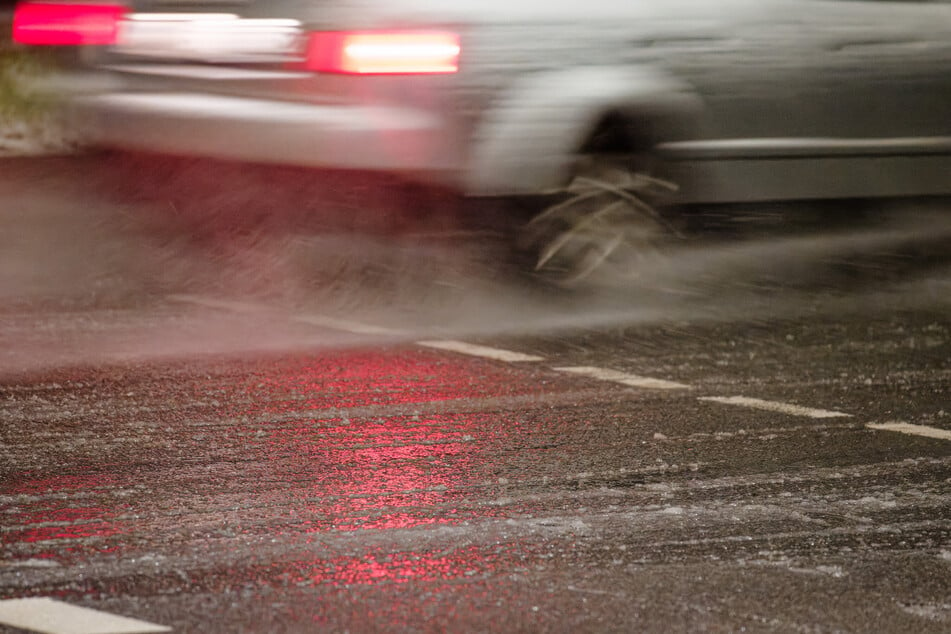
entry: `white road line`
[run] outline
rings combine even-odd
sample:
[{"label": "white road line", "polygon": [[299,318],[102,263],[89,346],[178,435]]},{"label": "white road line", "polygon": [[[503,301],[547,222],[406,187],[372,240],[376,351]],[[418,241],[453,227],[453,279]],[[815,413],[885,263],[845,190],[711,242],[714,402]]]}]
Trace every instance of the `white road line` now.
[{"label": "white road line", "polygon": [[291,321],[312,325],[358,334],[378,335],[389,336],[396,336],[402,334],[399,330],[386,327],[360,323],[348,320],[344,320],[322,315],[306,314],[292,316]]},{"label": "white road line", "polygon": [[238,313],[263,313],[271,310],[267,306],[255,303],[221,299],[185,294],[172,294],[165,297],[171,301],[195,305]]},{"label": "white road line", "polygon": [[454,340],[424,340],[415,342],[417,345],[432,348],[508,362],[532,362],[543,361],[544,357],[526,354],[495,348],[467,343]]},{"label": "white road line", "polygon": [[687,385],[670,381],[636,375],[615,370],[584,366],[575,366],[571,367],[557,367],[552,369],[561,372],[575,374],[601,380],[619,383],[627,386],[653,389],[674,390],[691,388]]},{"label": "white road line", "polygon": [[162,632],[170,632],[171,628],[96,610],[75,606],[48,598],[25,598],[0,601],[0,624],[47,634],[142,634]]},{"label": "white road line", "polygon": [[699,397],[699,400],[738,406],[793,415],[819,419],[841,417],[851,417],[851,414],[835,411],[811,408],[788,403],[751,398],[740,396],[730,397]]},{"label": "white road line", "polygon": [[[321,315],[310,314],[290,315],[288,319],[294,322],[323,327],[358,334],[380,335],[393,336],[401,334],[399,330]],[[266,313],[272,310],[269,306],[261,304],[231,300],[227,300],[184,294],[175,294],[167,296],[169,300],[181,303],[185,303],[243,314]]]},{"label": "white road line", "polygon": [[945,440],[951,440],[951,431],[932,427],[900,422],[889,422],[885,423],[870,423],[866,425],[868,429],[888,431]]}]

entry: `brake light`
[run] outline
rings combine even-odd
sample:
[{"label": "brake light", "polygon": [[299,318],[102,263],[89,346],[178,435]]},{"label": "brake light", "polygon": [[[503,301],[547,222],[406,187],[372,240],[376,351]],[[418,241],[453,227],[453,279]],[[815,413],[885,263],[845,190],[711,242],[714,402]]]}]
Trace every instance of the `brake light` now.
[{"label": "brake light", "polygon": [[119,22],[126,10],[125,6],[112,4],[51,3],[34,2],[28,2],[17,5],[14,15],[13,28],[13,38],[15,42],[31,45],[110,45],[116,42]]},{"label": "brake light", "polygon": [[444,74],[457,72],[461,49],[459,36],[455,33],[438,31],[400,31],[321,32],[311,33],[307,41],[306,68],[318,72],[352,74]]}]

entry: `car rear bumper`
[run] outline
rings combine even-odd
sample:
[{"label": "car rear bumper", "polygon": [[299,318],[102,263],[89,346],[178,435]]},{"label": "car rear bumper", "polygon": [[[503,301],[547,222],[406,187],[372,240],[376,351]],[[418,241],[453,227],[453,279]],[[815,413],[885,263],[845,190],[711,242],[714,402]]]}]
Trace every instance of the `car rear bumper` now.
[{"label": "car rear bumper", "polygon": [[407,175],[438,185],[454,185],[460,171],[460,162],[452,145],[446,143],[445,122],[433,113],[405,107],[280,102],[240,97],[191,93],[115,92],[72,98],[70,110],[84,141],[94,145],[163,153],[335,169],[378,171]]}]

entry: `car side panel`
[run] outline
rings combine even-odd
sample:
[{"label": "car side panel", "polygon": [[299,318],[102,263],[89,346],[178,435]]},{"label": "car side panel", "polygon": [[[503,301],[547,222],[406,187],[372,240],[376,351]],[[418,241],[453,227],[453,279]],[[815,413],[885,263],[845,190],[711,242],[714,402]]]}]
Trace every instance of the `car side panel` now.
[{"label": "car side panel", "polygon": [[[318,2],[291,0],[247,4],[235,1],[234,12],[253,17],[295,16],[307,29],[441,25],[461,31],[464,46],[459,74],[439,78],[349,77],[296,72],[285,67],[184,63],[180,60],[137,60],[104,55],[117,89],[102,99],[98,119],[109,123],[111,111],[121,111],[124,128],[108,123],[105,142],[165,148],[182,120],[217,119],[215,107],[199,112],[180,104],[205,103],[204,96],[217,96],[243,114],[219,122],[221,130],[203,146],[198,122],[195,135],[181,135],[175,151],[216,152],[238,159],[284,161],[320,167],[348,166],[439,175],[439,181],[474,195],[542,193],[562,186],[587,136],[606,115],[621,114],[650,129],[633,135],[656,150],[678,176],[685,200],[755,200],[772,198],[939,193],[951,188],[951,116],[946,112],[951,86],[951,4],[806,0],[596,0],[586,5],[540,1],[349,0]],[[424,144],[387,128],[374,131],[374,120],[360,114],[381,109],[427,121]],[[360,121],[368,140],[357,153],[336,150],[356,122]],[[313,142],[290,144],[268,140],[273,125],[294,139],[313,138]],[[143,103],[151,93],[159,105],[174,103],[177,110],[161,112]],[[149,138],[142,134],[154,114],[162,121]],[[153,0],[144,9],[168,9],[163,0]],[[226,5],[190,3],[188,11]],[[290,111],[296,127],[287,132]],[[354,115],[340,125],[344,110]]]},{"label": "car side panel", "polygon": [[468,192],[476,195],[523,194],[543,192],[563,185],[575,155],[605,113],[617,113],[627,117],[653,120],[664,129],[655,130],[659,138],[674,138],[687,133],[697,119],[700,103],[689,87],[655,69],[614,67],[583,67],[536,73],[521,81],[499,99],[474,135],[466,182]]},{"label": "car side panel", "polygon": [[[951,29],[945,18],[951,7],[911,3],[831,2],[827,0],[797,0],[771,4],[771,9],[702,23],[665,19],[639,24],[625,41],[604,28],[605,43],[630,47],[615,57],[617,64],[530,73],[494,101],[477,132],[468,181],[474,192],[531,192],[561,186],[575,154],[595,122],[607,112],[632,112],[635,120],[675,112],[660,124],[650,121],[656,149],[682,187],[680,200],[719,202],[779,199],[951,194]],[[563,42],[569,53],[549,52],[553,64],[566,66],[584,57],[582,41]]]}]

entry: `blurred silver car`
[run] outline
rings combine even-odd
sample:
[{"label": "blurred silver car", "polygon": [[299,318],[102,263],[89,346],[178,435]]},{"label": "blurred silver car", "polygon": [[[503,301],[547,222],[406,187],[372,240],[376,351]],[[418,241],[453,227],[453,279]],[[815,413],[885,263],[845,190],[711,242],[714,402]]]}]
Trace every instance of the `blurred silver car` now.
[{"label": "blurred silver car", "polygon": [[[418,183],[448,187],[466,196],[556,196],[538,208],[539,216],[574,232],[548,231],[538,265],[554,265],[553,254],[578,250],[578,238],[618,214],[637,218],[635,234],[660,222],[655,203],[719,202],[951,194],[951,0],[590,0],[586,2],[523,0],[135,0],[127,4],[29,2],[18,5],[14,38],[26,45],[83,46],[84,82],[75,86],[70,105],[90,143],[162,153],[397,174]],[[596,261],[610,249],[610,237],[588,240]]]}]

